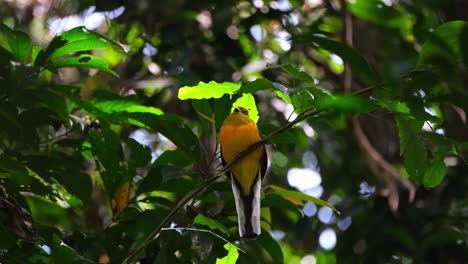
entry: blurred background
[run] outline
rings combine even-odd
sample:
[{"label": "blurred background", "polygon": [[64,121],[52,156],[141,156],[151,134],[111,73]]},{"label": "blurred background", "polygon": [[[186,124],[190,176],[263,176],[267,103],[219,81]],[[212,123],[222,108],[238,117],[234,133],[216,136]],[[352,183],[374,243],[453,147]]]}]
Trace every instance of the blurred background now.
[{"label": "blurred background", "polygon": [[[158,107],[165,112],[178,114],[194,129],[199,127],[197,115],[189,101],[182,101],[177,98],[178,88],[189,83],[216,81],[245,82],[263,78],[294,87],[294,83],[276,65],[290,64],[311,75],[318,87],[331,93],[355,92],[370,86],[363,80],[352,78],[351,91],[346,91],[344,58],[324,49],[296,40],[296,36],[318,34],[346,43],[346,32],[351,32],[354,47],[374,69],[376,76],[385,86],[412,89],[408,92],[431,94],[433,90],[426,88],[424,78],[405,84],[404,75],[415,68],[422,46],[436,27],[454,20],[466,20],[468,16],[468,0],[376,0],[330,1],[314,0],[192,1],[172,0],[94,1],[2,0],[0,4],[0,21],[5,24],[28,33],[36,46],[46,46],[54,36],[77,26],[82,26],[102,33],[128,47],[128,54],[113,48],[96,51],[121,78],[93,70],[63,69],[59,75],[51,77],[55,82],[80,86],[80,96],[87,99],[98,87],[107,86],[116,94],[137,96],[146,105]],[[397,180],[390,183],[370,166],[351,130],[352,126],[345,115],[308,120],[288,131],[294,142],[280,139],[272,141],[272,168],[266,183],[291,188],[322,199],[337,207],[339,214],[326,207],[307,202],[296,211],[271,206],[271,235],[280,245],[287,263],[466,263],[468,256],[468,171],[465,160],[466,153],[445,156],[447,175],[439,186],[431,190],[413,183],[415,197],[410,203],[411,187]],[[394,116],[386,111],[375,111],[360,116],[358,121],[369,141],[378,153],[398,170],[402,163],[398,130]],[[464,142],[468,141],[466,76],[459,78],[452,91],[449,73],[441,76],[450,95],[458,97],[458,106],[424,108],[428,114],[443,116],[444,122],[437,124],[425,124],[424,129]],[[295,117],[294,108],[269,91],[262,91],[255,94],[260,117],[259,127],[265,134]],[[175,147],[162,135],[139,129],[131,132],[130,137],[151,148],[153,162],[165,151]],[[93,230],[109,219],[109,213],[99,213],[97,208]],[[239,263],[253,263],[251,253],[239,255]],[[257,263],[273,263],[277,261],[268,257],[260,257]],[[465,73],[465,67],[458,73]]]}]

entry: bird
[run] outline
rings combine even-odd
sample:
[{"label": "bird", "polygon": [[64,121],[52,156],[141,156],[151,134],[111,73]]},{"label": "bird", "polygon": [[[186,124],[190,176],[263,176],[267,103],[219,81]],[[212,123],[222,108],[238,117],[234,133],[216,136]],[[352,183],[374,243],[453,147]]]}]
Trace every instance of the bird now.
[{"label": "bird", "polygon": [[[238,219],[239,234],[241,238],[256,238],[261,234],[260,217],[260,204],[261,184],[263,179],[268,172],[269,165],[269,161],[265,145],[261,145],[234,164],[226,174],[230,177],[233,191]],[[247,108],[237,106],[234,110],[223,122],[220,129],[220,135],[221,157],[224,165],[232,162],[241,153],[246,150],[252,145],[261,140],[261,136],[255,122],[249,117]]]}]

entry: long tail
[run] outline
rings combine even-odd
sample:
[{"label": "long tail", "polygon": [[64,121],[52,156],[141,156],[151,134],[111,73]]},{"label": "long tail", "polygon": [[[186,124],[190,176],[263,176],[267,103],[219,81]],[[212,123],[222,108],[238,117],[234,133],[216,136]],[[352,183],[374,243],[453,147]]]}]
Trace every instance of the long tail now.
[{"label": "long tail", "polygon": [[239,184],[233,175],[231,175],[232,188],[234,195],[238,219],[239,231],[240,237],[245,238],[254,238],[261,234],[260,217],[260,207],[261,177],[257,176],[252,187],[249,195],[244,195],[240,188],[239,189]]}]

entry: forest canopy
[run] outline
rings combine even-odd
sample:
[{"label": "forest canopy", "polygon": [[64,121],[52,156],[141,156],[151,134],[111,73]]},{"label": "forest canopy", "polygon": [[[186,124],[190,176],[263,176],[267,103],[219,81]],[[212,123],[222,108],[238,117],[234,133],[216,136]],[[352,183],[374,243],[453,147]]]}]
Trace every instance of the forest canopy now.
[{"label": "forest canopy", "polygon": [[[468,170],[467,165],[468,133],[467,117],[468,105],[468,2],[455,0],[374,0],[324,1],[320,0],[186,1],[181,0],[141,1],[17,1],[0,2],[0,263],[418,263],[464,263],[468,257]],[[268,149],[270,166],[261,188],[261,234],[255,239],[239,239],[238,219],[229,170],[261,145]],[[219,132],[224,120],[238,107],[245,107],[263,139],[225,166],[220,158]]]}]

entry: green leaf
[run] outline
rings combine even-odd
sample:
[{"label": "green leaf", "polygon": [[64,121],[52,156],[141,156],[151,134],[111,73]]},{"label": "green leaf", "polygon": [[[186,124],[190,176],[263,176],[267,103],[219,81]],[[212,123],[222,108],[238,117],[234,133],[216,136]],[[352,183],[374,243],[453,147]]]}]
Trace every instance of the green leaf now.
[{"label": "green leaf", "polygon": [[218,100],[214,100],[213,112],[215,113],[215,121],[217,130],[218,132],[223,122],[228,115],[231,114],[232,104],[231,99],[230,101],[229,95],[225,95]]},{"label": "green leaf", "polygon": [[130,137],[127,143],[130,149],[131,153],[130,152],[131,161],[135,166],[139,167],[147,165],[151,160],[151,150],[150,148],[146,146],[141,144],[135,140],[131,138]]},{"label": "green leaf", "polygon": [[0,178],[5,178],[10,180],[16,184],[19,185],[23,185],[30,184],[33,180],[31,176],[29,175],[28,171],[23,164],[22,164],[18,161],[13,159],[9,159],[4,157],[0,157]]},{"label": "green leaf", "polygon": [[25,64],[31,52],[32,44],[31,40],[29,35],[21,31],[13,30],[2,24],[0,26],[0,33],[6,37],[9,45],[9,49],[11,52],[15,60]]},{"label": "green leaf", "polygon": [[423,44],[417,64],[418,67],[435,66],[441,66],[454,65],[463,62],[464,58],[464,55],[468,53],[468,49],[464,40],[468,39],[468,23],[463,21],[451,21],[440,26],[435,29],[428,41]]},{"label": "green leaf", "polygon": [[423,121],[420,121],[415,119],[410,116],[400,114],[396,116],[397,125],[399,130],[400,146],[400,156],[404,153],[406,148],[410,141],[417,140],[416,135],[420,130],[421,132],[421,128],[423,125]]},{"label": "green leaf", "polygon": [[253,94],[257,92],[258,91],[270,89],[272,89],[274,88],[274,84],[270,81],[266,79],[257,79],[251,82],[243,83],[239,91],[241,93],[248,93]]},{"label": "green leaf", "polygon": [[31,212],[31,214],[35,222],[46,225],[57,227],[59,227],[64,230],[71,230],[73,225],[73,220],[66,209],[51,201],[37,195],[28,194],[24,197],[27,204]]},{"label": "green leaf", "polygon": [[444,161],[445,155],[445,151],[442,151],[442,152],[438,154],[438,158],[430,163],[424,175],[424,184],[426,188],[433,188],[439,185],[447,174],[447,168]]},{"label": "green leaf", "polygon": [[321,109],[333,109],[342,111],[346,112],[350,111],[351,112],[363,113],[368,112],[375,109],[374,105],[371,101],[364,98],[358,96],[346,95],[338,95],[334,96],[330,96],[320,102],[317,106]]},{"label": "green leaf", "polygon": [[92,129],[89,134],[89,140],[91,144],[92,153],[97,157],[100,163],[104,168],[106,170],[101,170],[101,177],[108,193],[112,196],[119,186],[125,182],[130,180],[128,176],[124,178],[124,171],[120,164],[123,158],[123,152],[121,146],[120,140],[116,133],[110,129],[109,124],[102,121],[101,125],[103,133],[103,138],[94,131]]},{"label": "green leaf", "polygon": [[229,243],[228,243],[224,245],[224,247],[228,252],[226,256],[220,259],[218,257],[216,260],[216,264],[235,264],[237,260],[239,255],[238,250],[235,246]]},{"label": "green leaf", "polygon": [[321,206],[325,206],[330,208],[336,212],[338,212],[336,208],[334,206],[323,200],[306,194],[301,192],[297,191],[286,190],[282,188],[279,188],[273,185],[270,185],[273,191],[272,193],[278,195],[282,196],[287,199],[289,198],[298,199],[300,200],[312,202],[316,204]]},{"label": "green leaf", "polygon": [[267,193],[261,202],[262,208],[265,207],[277,208],[281,210],[285,210],[285,209],[293,212],[300,213],[300,208],[282,195]]},{"label": "green leaf", "polygon": [[222,224],[218,221],[204,216],[205,215],[199,214],[195,217],[195,218],[193,222],[194,226],[196,224],[206,226],[210,228],[212,230],[218,230],[225,234],[229,235],[229,230]]},{"label": "green leaf", "polygon": [[78,27],[67,31],[62,34],[61,37],[63,40],[67,41],[67,43],[50,54],[50,59],[69,54],[78,52],[101,48],[106,48],[110,46],[109,42],[103,40],[97,35],[83,27]]},{"label": "green leaf", "polygon": [[293,91],[290,95],[289,97],[292,105],[293,105],[295,112],[300,114],[309,110],[318,109],[318,105],[317,105],[321,99],[318,98],[316,99],[313,94],[314,90],[319,90],[318,88],[312,87],[302,89],[298,89],[298,91]]},{"label": "green leaf", "polygon": [[270,232],[262,232],[258,238],[257,239],[259,243],[268,253],[274,261],[274,263],[283,263],[284,261],[283,253],[281,248],[277,241],[274,240],[269,233]]},{"label": "green leaf", "polygon": [[47,48],[44,50],[39,51],[33,62],[35,66],[41,66],[41,67],[46,65],[49,59],[51,54],[56,50],[66,45],[67,41],[61,38],[63,37],[60,36],[55,36],[49,44]]},{"label": "green leaf", "polygon": [[[184,170],[177,166],[166,164],[160,164],[158,166],[153,165],[143,180],[141,181],[137,190],[137,194],[154,191],[162,188],[161,185],[175,179],[178,179],[187,174]],[[172,186],[169,187],[172,188]]]},{"label": "green leaf", "polygon": [[182,100],[193,99],[221,98],[224,94],[232,94],[240,89],[240,85],[233,83],[227,82],[219,83],[212,81],[208,83],[200,82],[195,86],[185,86],[180,88],[178,94],[178,98]]},{"label": "green leaf", "polygon": [[178,167],[184,167],[189,165],[192,163],[191,158],[184,153],[184,152],[179,149],[175,149],[177,150],[168,150],[164,152],[154,161],[153,166],[168,165],[168,164],[180,166]]},{"label": "green leaf", "polygon": [[87,264],[94,264],[95,262],[84,257],[79,255],[74,249],[63,243],[61,239],[56,235],[54,233],[53,238],[53,242],[51,246],[51,254],[53,262],[54,263],[65,263],[82,264],[80,263]]},{"label": "green leaf", "polygon": [[415,138],[410,140],[407,145],[403,154],[404,162],[408,173],[412,179],[418,182],[422,182],[424,173],[427,165],[427,152],[425,148],[423,143]]},{"label": "green leaf", "polygon": [[187,176],[182,176],[177,178],[176,178],[163,183],[160,188],[161,190],[171,192],[180,195],[185,195],[194,189],[197,185],[195,181],[191,177]]},{"label": "green leaf", "polygon": [[308,81],[312,83],[314,83],[314,79],[308,74],[303,71],[301,71],[297,69],[293,66],[289,64],[288,64],[281,66],[281,69],[287,73],[293,80],[297,80]]},{"label": "green leaf", "polygon": [[249,112],[249,116],[256,124],[259,118],[258,113],[258,112],[253,94],[245,93],[234,102],[231,109],[232,113],[236,107],[242,107],[246,108]]},{"label": "green leaf", "polygon": [[121,115],[128,118],[139,122],[150,128],[155,130],[162,134],[170,140],[179,148],[195,161],[199,160],[201,156],[201,148],[198,139],[189,127],[185,125],[179,117],[175,115],[171,114],[160,115],[156,115],[145,113],[125,113]]},{"label": "green leaf", "polygon": [[200,120],[201,125],[203,129],[203,132],[209,135],[213,133],[213,126],[215,122],[214,117],[209,99],[202,99],[200,100],[192,100],[192,106],[193,108],[196,112]]},{"label": "green leaf", "polygon": [[396,4],[389,6],[378,0],[356,0],[354,1],[349,1],[347,2],[350,12],[355,16],[373,23],[380,26],[391,28],[400,29],[406,32],[410,30],[412,26],[412,20],[402,7]]},{"label": "green leaf", "polygon": [[376,75],[370,66],[364,58],[354,49],[348,46],[343,43],[329,39],[319,35],[310,34],[310,35],[297,37],[299,38],[296,39],[300,42],[312,43],[316,47],[324,49],[337,55],[342,58],[344,62],[350,65],[352,69],[354,74],[364,81],[369,84],[373,84],[377,83],[377,79]]},{"label": "green leaf", "polygon": [[[283,144],[287,145],[290,144],[294,145],[297,144],[297,139],[298,135],[294,133],[293,134],[294,129],[290,129],[273,138],[269,141],[270,143],[275,145],[278,144]],[[270,123],[259,123],[258,125],[259,129],[263,135],[268,135],[280,128]]]},{"label": "green leaf", "polygon": [[73,67],[91,69],[98,69],[111,74],[116,77],[120,76],[115,72],[110,69],[108,63],[104,60],[95,56],[87,54],[82,54],[82,55],[71,57],[65,58],[61,60],[57,60],[49,63],[46,67],[54,71],[60,68],[65,67]]},{"label": "green leaf", "polygon": [[378,105],[387,109],[393,112],[398,113],[406,114],[410,114],[410,109],[406,103],[404,102],[389,100],[378,100],[377,103]]}]

